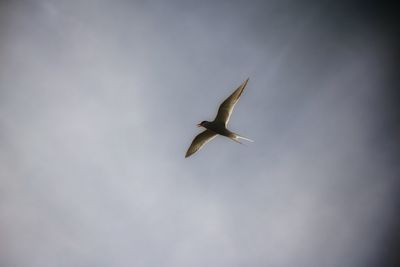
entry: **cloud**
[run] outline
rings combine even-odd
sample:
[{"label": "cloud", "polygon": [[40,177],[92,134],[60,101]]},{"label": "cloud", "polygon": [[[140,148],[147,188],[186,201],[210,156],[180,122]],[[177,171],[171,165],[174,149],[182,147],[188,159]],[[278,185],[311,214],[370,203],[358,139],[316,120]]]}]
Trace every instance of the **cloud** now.
[{"label": "cloud", "polygon": [[[367,10],[355,11],[353,2],[348,4],[277,2],[203,2],[194,4],[150,2],[82,3],[38,1],[34,2],[2,2],[0,34],[3,41],[0,47],[0,121],[2,128],[0,135],[0,232],[0,264],[6,266],[130,266],[376,266],[384,254],[381,249],[395,225],[396,197],[396,147],[392,124],[396,114],[387,95],[394,84],[387,78],[393,67],[391,60],[393,41],[390,31],[382,33]],[[196,123],[213,117],[220,102],[248,76],[251,80],[232,117],[231,129],[256,140],[254,144],[242,146],[221,137],[216,138],[192,158],[184,160],[184,152],[197,132]]]}]

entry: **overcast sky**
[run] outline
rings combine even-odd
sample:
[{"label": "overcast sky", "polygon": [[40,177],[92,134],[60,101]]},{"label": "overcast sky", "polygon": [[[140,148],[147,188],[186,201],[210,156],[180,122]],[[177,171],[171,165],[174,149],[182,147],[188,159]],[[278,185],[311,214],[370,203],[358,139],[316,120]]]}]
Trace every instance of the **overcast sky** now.
[{"label": "overcast sky", "polygon": [[[397,143],[399,134],[396,83],[396,30],[386,9],[370,1],[88,1],[26,1],[0,1],[0,265],[20,267],[107,266],[181,266],[362,267],[389,266],[398,261],[399,227],[399,165]],[[248,76],[249,82],[231,118],[230,129],[256,141],[243,146],[219,136],[187,160],[184,155],[194,136],[201,131],[195,125],[203,120],[212,120],[220,103]]]}]

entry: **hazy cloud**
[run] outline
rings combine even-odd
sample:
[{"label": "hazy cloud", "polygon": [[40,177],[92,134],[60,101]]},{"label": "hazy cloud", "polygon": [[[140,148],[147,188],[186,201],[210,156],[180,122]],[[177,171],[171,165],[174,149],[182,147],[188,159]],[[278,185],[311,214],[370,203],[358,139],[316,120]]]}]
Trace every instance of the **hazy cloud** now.
[{"label": "hazy cloud", "polygon": [[[383,11],[375,15],[371,0],[360,8],[357,1],[332,3],[315,1],[205,1],[194,3],[174,1],[55,1],[5,1],[0,4],[0,225],[0,266],[352,266],[380,266],[392,228],[396,227],[398,165],[394,121],[398,117],[392,101],[394,40],[391,25],[381,22]],[[255,140],[254,144],[241,146],[219,136],[190,159],[184,159],[184,153],[197,132],[196,123],[213,117],[220,102],[248,76],[250,82],[235,110],[230,124],[232,129]]]}]

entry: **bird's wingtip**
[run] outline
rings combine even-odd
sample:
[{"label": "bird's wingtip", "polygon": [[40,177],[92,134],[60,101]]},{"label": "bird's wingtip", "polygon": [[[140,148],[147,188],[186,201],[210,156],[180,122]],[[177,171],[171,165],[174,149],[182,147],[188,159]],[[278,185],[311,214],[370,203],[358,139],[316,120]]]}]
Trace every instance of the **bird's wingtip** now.
[{"label": "bird's wingtip", "polygon": [[249,80],[249,78],[247,78],[243,83],[242,85],[245,87],[247,84]]}]

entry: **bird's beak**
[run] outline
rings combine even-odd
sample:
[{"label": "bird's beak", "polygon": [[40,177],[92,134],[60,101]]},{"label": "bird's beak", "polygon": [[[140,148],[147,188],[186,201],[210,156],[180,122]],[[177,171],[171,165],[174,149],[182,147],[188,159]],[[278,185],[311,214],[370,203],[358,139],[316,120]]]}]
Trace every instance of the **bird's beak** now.
[{"label": "bird's beak", "polygon": [[197,127],[201,127],[202,125],[201,124],[197,124]]}]

